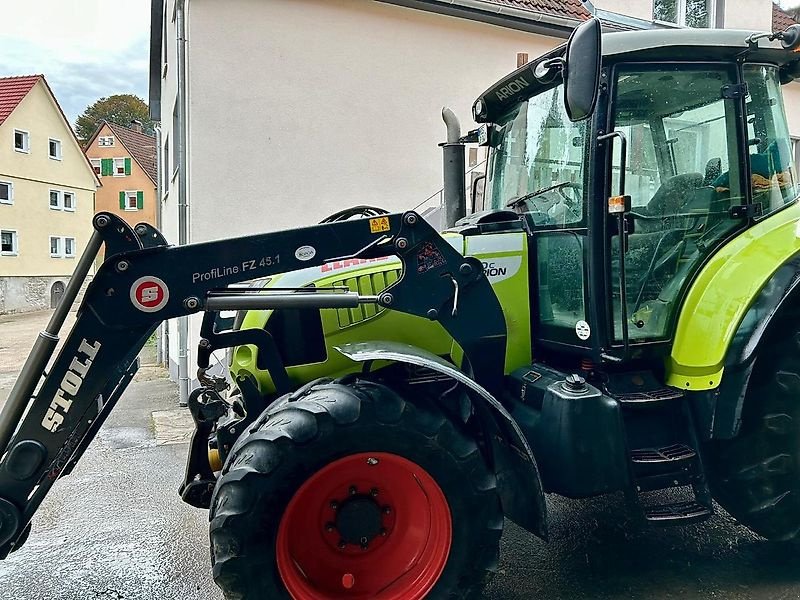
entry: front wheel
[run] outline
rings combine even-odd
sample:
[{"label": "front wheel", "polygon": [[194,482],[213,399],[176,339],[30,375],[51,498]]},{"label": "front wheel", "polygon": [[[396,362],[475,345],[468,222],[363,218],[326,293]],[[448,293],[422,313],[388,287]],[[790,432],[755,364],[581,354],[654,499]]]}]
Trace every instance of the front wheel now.
[{"label": "front wheel", "polygon": [[299,401],[279,400],[244,439],[237,443],[217,487],[211,508],[211,537],[215,579],[229,599],[244,600],[291,597],[295,600],[419,600],[423,598],[460,599],[479,591],[488,574],[496,565],[503,519],[493,477],[474,441],[435,408],[414,406],[383,385],[362,381],[352,384],[326,383],[313,386]]}]

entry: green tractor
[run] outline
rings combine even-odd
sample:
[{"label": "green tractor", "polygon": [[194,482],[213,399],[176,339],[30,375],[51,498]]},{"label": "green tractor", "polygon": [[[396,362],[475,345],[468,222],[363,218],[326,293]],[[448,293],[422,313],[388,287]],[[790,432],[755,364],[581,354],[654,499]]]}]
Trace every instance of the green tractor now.
[{"label": "green tractor", "polygon": [[[506,334],[502,382],[493,397],[452,336],[436,321],[367,305],[346,309],[255,310],[240,314],[238,328],[267,330],[275,340],[293,391],[272,403],[253,430],[224,452],[226,459],[211,505],[211,536],[215,578],[233,597],[354,598],[461,598],[478,589],[496,565],[504,515],[546,538],[545,492],[579,499],[622,490],[642,519],[657,525],[684,525],[711,517],[714,498],[740,522],[767,539],[786,540],[800,536],[800,319],[800,191],[780,88],[800,73],[795,31],[770,36],[730,30],[634,32],[601,36],[596,22],[577,30],[570,43],[520,68],[484,92],[473,105],[481,130],[448,145],[456,157],[464,141],[477,141],[489,148],[488,173],[472,193],[472,211],[442,235],[462,255],[478,258],[501,307]],[[270,278],[265,288],[345,288],[364,295],[380,294],[402,275],[399,259],[343,260]],[[232,379],[272,396],[276,385],[252,346],[240,346],[229,355]],[[456,167],[451,182],[463,179],[463,161],[444,160]],[[473,325],[495,317],[487,305]],[[457,182],[445,194],[459,199]],[[535,462],[525,463],[527,442]]]},{"label": "green tractor", "polygon": [[[477,594],[496,566],[504,517],[547,539],[546,492],[580,499],[622,490],[635,514],[653,525],[684,525],[712,517],[715,500],[741,523],[771,541],[800,537],[800,191],[780,88],[800,75],[800,25],[774,34],[721,30],[665,30],[602,35],[594,19],[578,28],[567,43],[507,76],[478,97],[473,109],[480,128],[462,137],[451,113],[444,152],[447,216],[461,218],[441,235],[414,211],[396,214],[362,206],[306,228],[174,248],[146,223],[132,228],[108,212],[96,215],[94,235],[49,326],[40,336],[0,416],[0,558],[23,545],[31,518],[56,480],[68,475],[133,376],[139,350],[161,321],[203,311],[197,388],[188,399],[196,426],[180,496],[191,505],[209,509],[213,576],[229,599],[360,600],[458,599]],[[44,372],[70,305],[102,244],[107,258],[86,292],[75,324],[57,360]],[[471,142],[489,147],[487,175],[472,187],[470,211],[464,187],[464,146]],[[229,348],[229,377],[211,375],[211,353]]]}]

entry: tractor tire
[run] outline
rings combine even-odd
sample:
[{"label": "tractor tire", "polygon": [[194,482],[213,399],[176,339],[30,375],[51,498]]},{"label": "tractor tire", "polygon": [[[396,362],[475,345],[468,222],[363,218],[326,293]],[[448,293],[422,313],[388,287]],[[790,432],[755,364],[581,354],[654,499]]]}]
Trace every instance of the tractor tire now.
[{"label": "tractor tire", "polygon": [[434,407],[412,405],[386,386],[362,380],[349,383],[323,381],[286,396],[271,406],[234,445],[216,488],[210,510],[210,538],[214,579],[229,600],[255,600],[290,598],[294,600],[361,599],[385,600],[462,599],[478,594],[497,564],[503,517],[494,477],[474,440]]},{"label": "tractor tire", "polygon": [[732,439],[712,442],[706,449],[709,477],[713,496],[736,520],[761,536],[773,541],[788,541],[800,538],[800,332],[787,336],[773,335],[762,347],[746,390],[739,436]]}]

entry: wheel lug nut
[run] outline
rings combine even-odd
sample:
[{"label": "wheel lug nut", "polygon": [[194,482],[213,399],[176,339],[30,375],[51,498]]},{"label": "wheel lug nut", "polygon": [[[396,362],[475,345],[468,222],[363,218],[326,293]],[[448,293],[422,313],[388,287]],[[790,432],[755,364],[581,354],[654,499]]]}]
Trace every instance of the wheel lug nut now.
[{"label": "wheel lug nut", "polygon": [[379,493],[379,490],[376,488],[372,488],[370,492],[370,495],[373,497],[377,497]]},{"label": "wheel lug nut", "polygon": [[356,486],[351,486],[349,489],[349,493],[351,496],[357,494],[357,490]]},{"label": "wheel lug nut", "polygon": [[338,548],[340,549],[344,549],[346,548],[347,544],[344,540],[341,540],[338,544]]},{"label": "wheel lug nut", "polygon": [[387,530],[384,528],[382,528],[379,533],[380,536],[382,537],[386,537],[387,535]]},{"label": "wheel lug nut", "polygon": [[386,506],[382,508],[384,515],[389,515],[393,512],[392,511],[391,507],[387,506]]},{"label": "wheel lug nut", "polygon": [[337,510],[339,507],[339,503],[336,501],[331,501],[330,504],[330,508],[334,510]]},{"label": "wheel lug nut", "polygon": [[329,533],[334,531],[335,529],[335,525],[332,523],[327,523],[325,527],[326,531],[329,532]]}]

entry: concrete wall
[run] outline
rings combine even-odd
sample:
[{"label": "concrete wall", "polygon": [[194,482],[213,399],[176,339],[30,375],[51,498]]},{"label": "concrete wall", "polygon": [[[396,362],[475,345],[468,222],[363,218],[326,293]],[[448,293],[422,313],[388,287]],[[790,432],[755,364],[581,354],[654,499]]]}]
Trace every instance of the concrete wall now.
[{"label": "concrete wall", "polygon": [[[103,211],[108,211],[116,214],[132,225],[142,222],[146,222],[155,225],[157,203],[155,186],[143,169],[136,162],[120,140],[115,136],[114,147],[99,146],[99,136],[114,136],[109,126],[104,125],[92,144],[85,152],[90,159],[117,158],[131,158],[131,174],[127,176],[107,176],[101,177],[102,187],[97,190],[95,208],[96,212]],[[139,210],[120,209],[119,201],[119,191],[143,191],[143,208]]]},{"label": "concrete wall", "polygon": [[[0,229],[16,230],[18,241],[18,254],[14,256],[0,256],[0,276],[29,276],[40,277],[65,276],[72,273],[77,259],[91,234],[91,220],[94,213],[95,178],[81,150],[41,80],[33,88],[0,128],[0,180],[13,183],[14,204],[0,204]],[[76,258],[50,258],[49,236],[73,237],[76,241]],[[76,198],[75,211],[50,209],[49,194],[51,189],[73,192]],[[23,153],[14,151],[14,129],[29,131],[30,137],[30,153]],[[48,158],[48,138],[61,140],[62,160]]]}]

